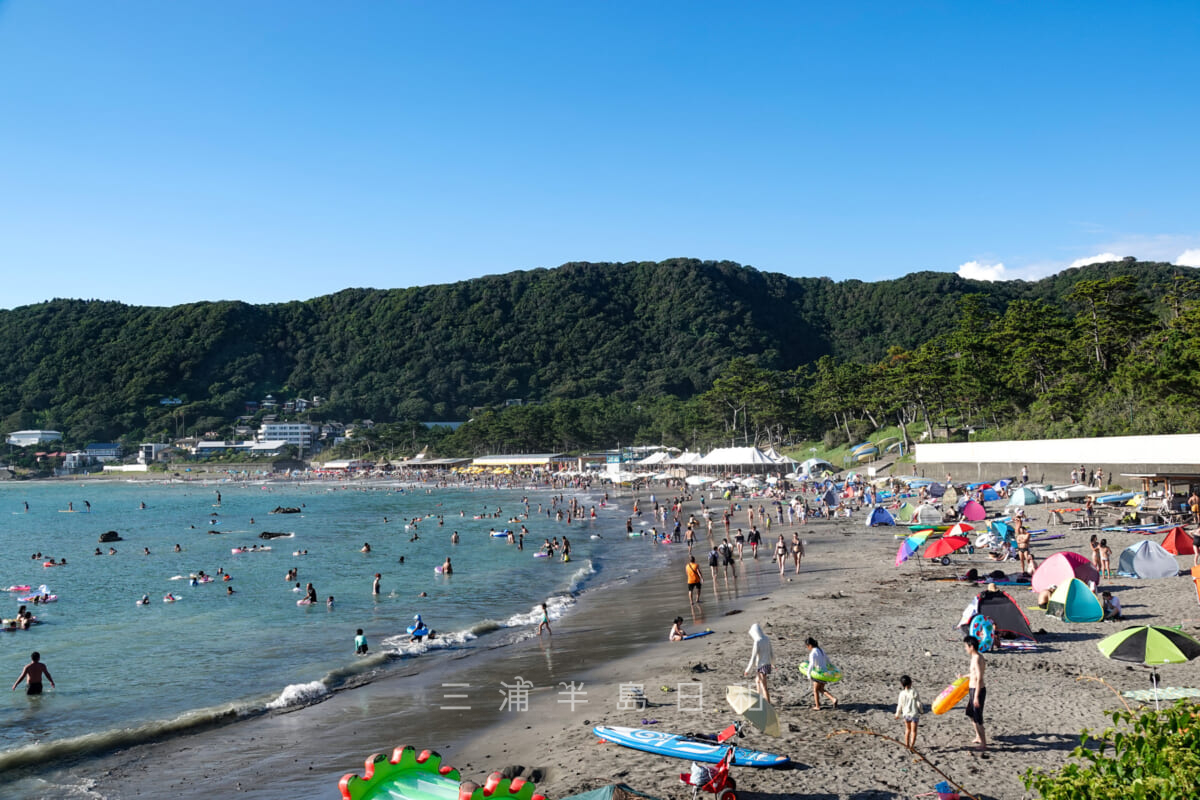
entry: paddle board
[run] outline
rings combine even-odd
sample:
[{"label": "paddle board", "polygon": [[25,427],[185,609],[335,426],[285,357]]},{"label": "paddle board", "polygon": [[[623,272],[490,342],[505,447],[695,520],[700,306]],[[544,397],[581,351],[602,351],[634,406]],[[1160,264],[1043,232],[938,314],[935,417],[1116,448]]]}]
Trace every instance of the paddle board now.
[{"label": "paddle board", "polygon": [[[604,740],[633,749],[671,757],[706,763],[721,763],[730,745],[688,738],[682,735],[650,730],[621,727],[598,726],[593,728],[594,734]],[[790,764],[790,757],[736,747],[734,754],[734,763],[739,766],[760,767],[778,767]]]},{"label": "paddle board", "polygon": [[710,635],[713,633],[710,629],[705,631],[688,634],[682,637],[684,641]]}]

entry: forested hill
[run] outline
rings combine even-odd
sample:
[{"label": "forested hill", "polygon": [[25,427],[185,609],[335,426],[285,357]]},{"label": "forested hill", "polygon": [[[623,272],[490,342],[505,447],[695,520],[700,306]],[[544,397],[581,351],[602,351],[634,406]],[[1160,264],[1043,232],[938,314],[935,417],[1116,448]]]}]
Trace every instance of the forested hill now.
[{"label": "forested hill", "polygon": [[512,398],[539,399],[615,396],[626,399],[667,394],[685,398],[707,390],[718,373],[736,356],[751,356],[762,368],[790,369],[828,355],[862,363],[879,361],[891,346],[913,348],[954,326],[962,295],[977,293],[998,313],[1014,299],[1042,299],[1059,306],[1078,280],[1131,275],[1151,298],[1177,274],[1196,279],[1198,270],[1164,264],[1126,261],[1071,270],[1038,282],[976,282],[949,273],[923,272],[877,283],[789,277],[731,263],[679,259],[655,263],[569,263],[555,269],[515,272],[451,284],[396,290],[351,289],[306,301],[257,306],[236,302],[199,303],[167,308],[136,307],[110,302],[59,300],[0,312],[0,432],[34,426],[66,429],[74,440],[102,440],[164,427],[161,397],[181,397],[185,414],[201,426],[241,413],[245,401],[274,393],[282,398],[323,396],[319,419],[465,419],[471,408]]}]

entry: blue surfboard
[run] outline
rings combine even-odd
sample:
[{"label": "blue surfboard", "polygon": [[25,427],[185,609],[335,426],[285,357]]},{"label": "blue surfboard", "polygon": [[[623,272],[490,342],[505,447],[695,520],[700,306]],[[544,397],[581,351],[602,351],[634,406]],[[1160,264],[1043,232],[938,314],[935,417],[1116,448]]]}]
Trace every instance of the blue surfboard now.
[{"label": "blue surfboard", "polygon": [[[636,750],[705,763],[719,763],[724,757],[730,745],[688,738],[682,735],[650,730],[620,727],[597,726],[592,730],[599,738]],[[738,766],[761,767],[778,767],[788,765],[791,759],[785,756],[735,747],[734,762]]]},{"label": "blue surfboard", "polygon": [[689,640],[709,635],[713,633],[710,629],[705,631],[688,634],[682,637],[682,640]]}]

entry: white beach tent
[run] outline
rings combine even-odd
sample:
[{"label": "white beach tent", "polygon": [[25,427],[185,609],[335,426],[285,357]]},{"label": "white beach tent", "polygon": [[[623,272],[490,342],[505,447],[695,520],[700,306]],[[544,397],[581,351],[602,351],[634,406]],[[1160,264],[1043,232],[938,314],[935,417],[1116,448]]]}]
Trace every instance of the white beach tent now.
[{"label": "white beach tent", "polygon": [[691,486],[701,486],[715,481],[716,480],[713,476],[697,475],[687,476],[685,480],[685,484]]},{"label": "white beach tent", "polygon": [[835,465],[823,459],[817,458],[810,458],[800,464],[800,471],[809,475],[818,475],[823,472],[827,471],[835,474],[839,470]]},{"label": "white beach tent", "polygon": [[794,469],[800,464],[796,460],[780,453],[772,446],[762,451],[765,455],[777,464],[786,466],[790,469]]},{"label": "white beach tent", "polygon": [[665,462],[672,465],[686,466],[699,462],[702,458],[701,454],[689,451],[686,451],[680,455]]},{"label": "white beach tent", "polygon": [[743,447],[741,448],[720,448],[713,450],[696,463],[701,466],[776,466],[776,462],[756,447]]},{"label": "white beach tent", "polygon": [[668,452],[660,450],[643,459],[634,463],[640,466],[647,466],[665,464],[671,460]]}]

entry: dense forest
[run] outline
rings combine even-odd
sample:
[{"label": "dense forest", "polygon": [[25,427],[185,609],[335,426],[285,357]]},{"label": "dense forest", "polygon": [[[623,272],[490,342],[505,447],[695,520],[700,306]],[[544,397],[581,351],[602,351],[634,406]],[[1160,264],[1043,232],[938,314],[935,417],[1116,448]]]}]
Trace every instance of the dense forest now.
[{"label": "dense forest", "polygon": [[[187,433],[228,432],[247,400],[321,396],[326,402],[302,416],[313,421],[371,419],[382,424],[372,436],[382,447],[411,449],[431,442],[439,452],[468,454],[491,450],[579,449],[639,440],[689,446],[732,441],[780,442],[808,437],[861,439],[883,424],[919,430],[987,429],[984,435],[1045,436],[1200,430],[1200,271],[1168,264],[1126,261],[1076,268],[1037,282],[980,282],[928,271],[880,282],[795,278],[729,263],[681,259],[654,263],[582,263],[403,290],[352,289],[306,301],[267,305],[221,302],[154,308],[65,299],[0,312],[0,432],[32,427],[63,429],[71,442],[159,438],[185,420]],[[455,432],[427,431],[415,421],[473,419]],[[177,408],[161,406],[164,396],[183,400]],[[533,404],[501,408],[511,398]]]}]

